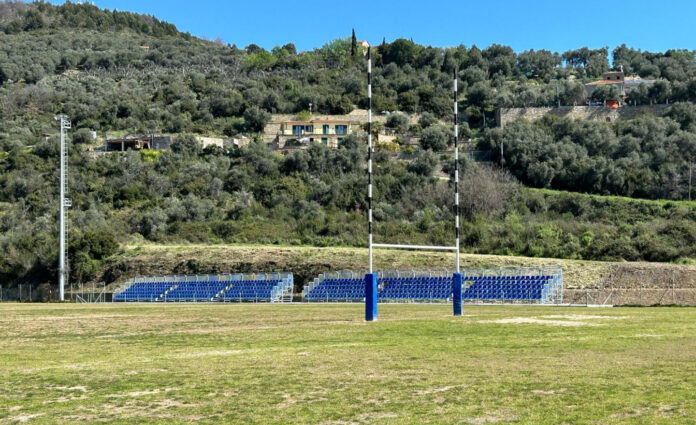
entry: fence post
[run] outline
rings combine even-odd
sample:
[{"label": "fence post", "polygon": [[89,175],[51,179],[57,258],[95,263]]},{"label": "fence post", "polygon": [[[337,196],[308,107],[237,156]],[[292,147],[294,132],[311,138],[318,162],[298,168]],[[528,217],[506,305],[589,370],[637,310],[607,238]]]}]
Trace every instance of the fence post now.
[{"label": "fence post", "polygon": [[453,298],[453,312],[454,316],[462,316],[462,282],[463,278],[461,273],[454,273],[453,278],[452,284]]},{"label": "fence post", "polygon": [[365,321],[376,321],[378,316],[377,303],[377,273],[369,273],[365,275]]}]

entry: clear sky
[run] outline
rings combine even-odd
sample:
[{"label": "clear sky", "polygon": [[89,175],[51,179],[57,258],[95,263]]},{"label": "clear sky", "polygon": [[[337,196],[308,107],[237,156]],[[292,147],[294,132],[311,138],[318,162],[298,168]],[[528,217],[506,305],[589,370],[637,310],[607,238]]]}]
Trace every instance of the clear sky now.
[{"label": "clear sky", "polygon": [[333,1],[325,0],[280,1],[274,0],[95,0],[95,5],[104,8],[146,13],[175,24],[182,31],[213,39],[219,37],[225,42],[243,47],[253,42],[267,49],[293,41],[299,50],[310,50],[336,38],[349,36],[354,27],[358,39],[378,45],[383,39],[410,38],[421,44],[443,47],[460,45],[485,47],[494,43],[512,46],[516,51],[546,49],[559,52],[584,46],[595,48],[606,46],[612,48],[623,43],[642,50],[663,51],[672,48],[696,49],[696,0],[665,0],[661,1],[633,0],[614,1],[522,0],[479,0],[439,1],[405,0],[395,1],[373,0]]}]

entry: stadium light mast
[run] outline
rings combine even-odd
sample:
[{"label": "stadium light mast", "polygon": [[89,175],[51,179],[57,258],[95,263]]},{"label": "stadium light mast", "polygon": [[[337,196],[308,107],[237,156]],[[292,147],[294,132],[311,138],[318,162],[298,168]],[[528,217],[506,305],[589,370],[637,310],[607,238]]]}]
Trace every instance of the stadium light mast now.
[{"label": "stadium light mast", "polygon": [[54,118],[60,122],[60,184],[59,227],[60,225],[59,234],[59,300],[64,302],[64,291],[67,273],[66,266],[66,230],[65,219],[66,207],[71,207],[71,200],[65,196],[67,183],[67,168],[68,148],[65,135],[65,131],[71,128],[71,123],[66,115],[59,115]]}]

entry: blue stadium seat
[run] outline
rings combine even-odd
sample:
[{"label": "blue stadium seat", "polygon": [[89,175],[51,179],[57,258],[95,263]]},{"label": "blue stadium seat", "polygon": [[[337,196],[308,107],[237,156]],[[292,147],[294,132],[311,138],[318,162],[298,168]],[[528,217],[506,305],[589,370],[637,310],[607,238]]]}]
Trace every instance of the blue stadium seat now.
[{"label": "blue stadium seat", "polygon": [[[538,276],[520,275],[518,276],[468,276],[464,278],[466,288],[463,292],[463,299],[471,301],[540,301],[542,297],[542,290],[552,281],[553,276]],[[378,279],[378,299],[383,301],[390,300],[406,300],[423,301],[447,300],[451,298],[452,277],[395,277]],[[359,301],[365,298],[364,278],[328,278],[320,281],[305,296],[306,300],[335,301]]]}]

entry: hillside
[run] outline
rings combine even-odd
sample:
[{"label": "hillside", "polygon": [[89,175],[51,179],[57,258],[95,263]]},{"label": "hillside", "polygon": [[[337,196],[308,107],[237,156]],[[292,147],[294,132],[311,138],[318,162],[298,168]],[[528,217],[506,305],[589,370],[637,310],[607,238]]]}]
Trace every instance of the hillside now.
[{"label": "hillside", "polygon": [[[0,281],[8,285],[56,282],[58,148],[54,115],[65,112],[74,124],[70,135],[70,279],[75,282],[94,281],[125,245],[136,243],[187,244],[263,244],[361,247],[366,241],[365,140],[352,134],[336,150],[317,145],[282,156],[259,141],[271,114],[307,115],[310,103],[315,114],[345,114],[366,106],[365,57],[349,38],[330,41],[313,51],[298,52],[291,42],[267,51],[253,44],[243,48],[193,37],[154,17],[99,9],[92,5],[2,2],[0,6],[0,251]],[[686,177],[696,149],[696,63],[693,52],[672,50],[658,54],[620,47],[611,52],[614,66],[623,66],[626,72],[660,80],[632,104],[671,103],[663,117],[645,116],[619,123],[589,122],[547,117],[532,123],[518,121],[496,129],[495,108],[589,101],[582,83],[600,78],[609,68],[609,50],[580,48],[559,54],[542,50],[517,53],[507,46],[436,48],[401,39],[373,47],[375,112],[403,111],[416,121],[395,113],[381,120],[389,132],[418,138],[421,145],[375,152],[375,230],[379,240],[442,244],[453,235],[452,192],[451,136],[452,76],[456,68],[460,89],[461,137],[470,149],[481,149],[504,168],[476,163],[462,153],[462,249],[470,253],[610,261],[691,262],[696,256],[696,206],[683,200],[696,194]],[[164,133],[175,135],[170,151],[156,153],[145,151],[99,155],[91,151],[93,130],[99,134]],[[243,149],[201,149],[192,134],[245,135],[256,141]],[[609,197],[588,197],[574,192],[658,199],[633,203]],[[563,189],[559,192],[536,192],[528,187]]]}]

